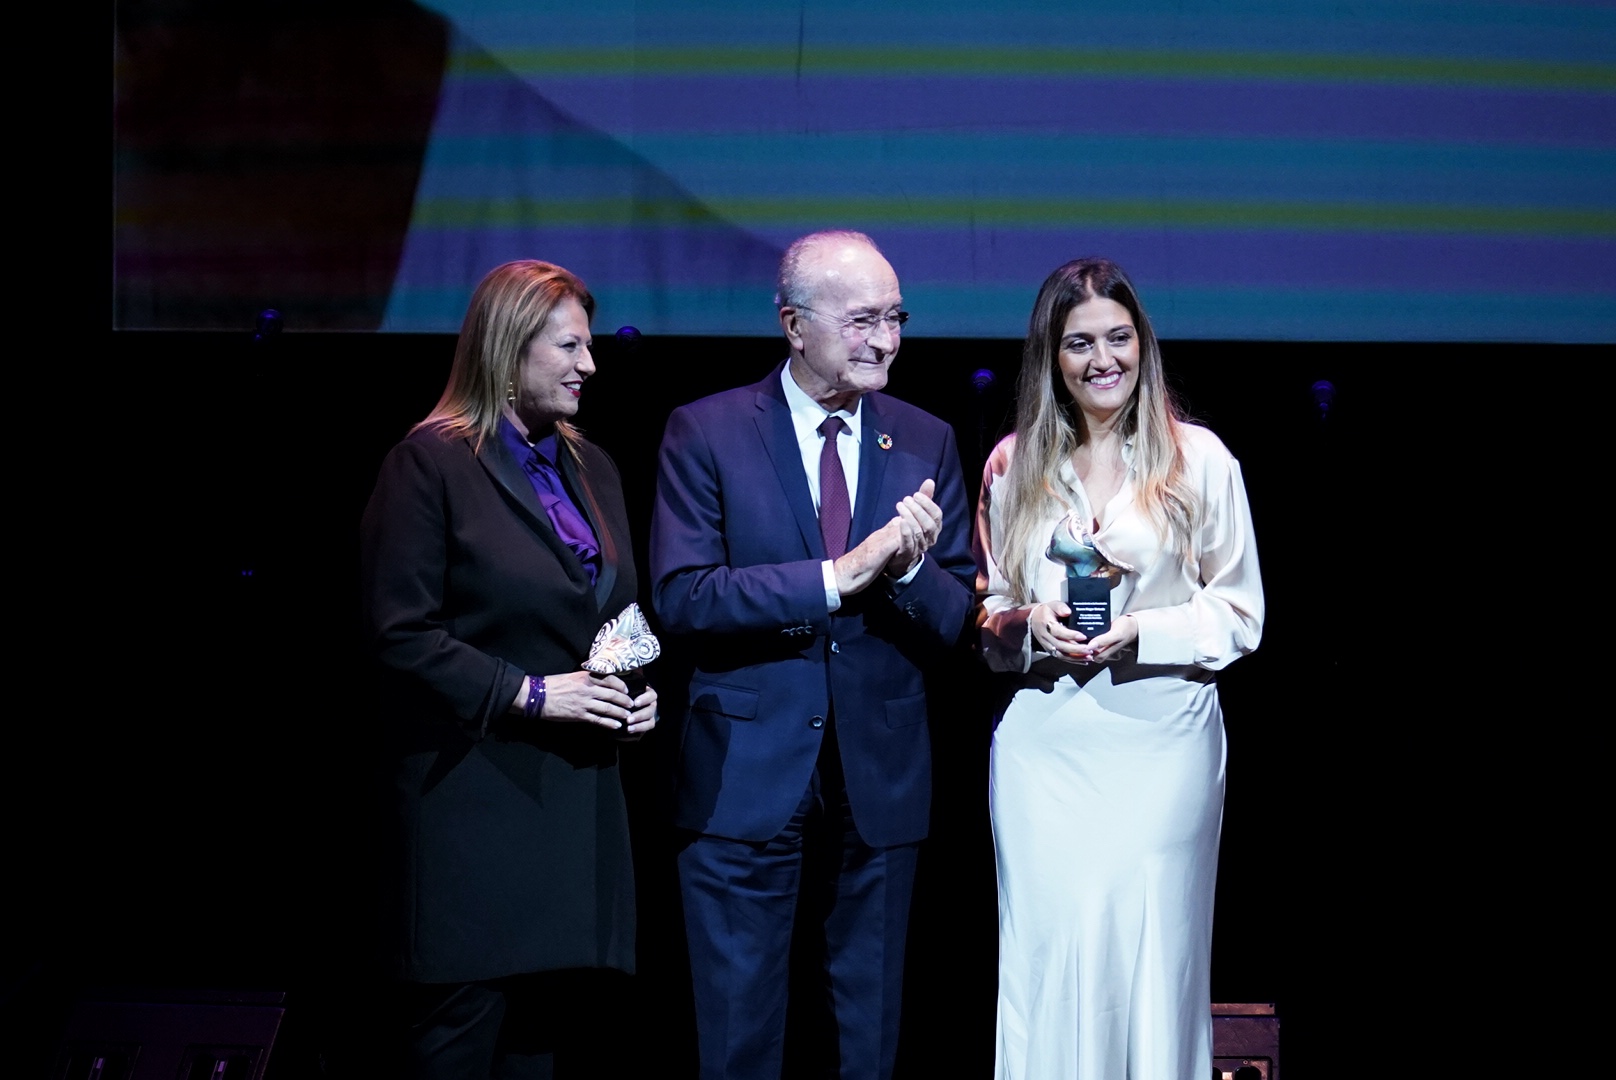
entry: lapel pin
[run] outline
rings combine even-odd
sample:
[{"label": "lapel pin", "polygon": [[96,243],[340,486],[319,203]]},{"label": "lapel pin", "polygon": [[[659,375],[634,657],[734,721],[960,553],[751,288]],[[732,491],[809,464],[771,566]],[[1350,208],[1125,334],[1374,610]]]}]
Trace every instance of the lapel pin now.
[{"label": "lapel pin", "polygon": [[877,434],[876,443],[881,450],[890,450],[893,444],[893,441],[890,435],[885,433]]}]

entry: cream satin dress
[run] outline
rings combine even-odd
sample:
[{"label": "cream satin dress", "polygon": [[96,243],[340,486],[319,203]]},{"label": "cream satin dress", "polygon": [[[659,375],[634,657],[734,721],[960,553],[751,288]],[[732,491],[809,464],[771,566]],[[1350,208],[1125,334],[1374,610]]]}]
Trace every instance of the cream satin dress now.
[{"label": "cream satin dress", "polygon": [[998,444],[986,465],[976,536],[985,656],[994,670],[1031,673],[996,725],[989,788],[1001,904],[996,1076],[1002,1080],[1202,1080],[1211,1073],[1210,958],[1213,901],[1224,789],[1225,740],[1214,672],[1258,646],[1264,605],[1248,504],[1238,463],[1211,431],[1180,425],[1189,477],[1203,504],[1189,561],[1164,546],[1136,504],[1132,476],[1097,515],[1070,464],[1063,465],[1054,487],[1090,521],[1099,518],[1095,544],[1110,560],[1133,566],[1111,593],[1113,615],[1132,614],[1138,621],[1137,653],[1103,665],[1072,666],[1037,650],[1025,621],[1033,605],[1014,602],[1000,566],[1007,557],[1026,559],[1036,602],[1064,598],[1064,567],[1045,558],[1043,549],[1065,510],[1051,516],[1034,551],[1002,552],[1004,525],[993,496],[1014,455],[1014,435]]}]

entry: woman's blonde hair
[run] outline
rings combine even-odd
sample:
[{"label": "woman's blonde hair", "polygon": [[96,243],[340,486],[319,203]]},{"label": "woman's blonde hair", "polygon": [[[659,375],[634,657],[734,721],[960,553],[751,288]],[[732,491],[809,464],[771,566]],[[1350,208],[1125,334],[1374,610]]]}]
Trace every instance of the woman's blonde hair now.
[{"label": "woman's blonde hair", "polygon": [[[460,334],[447,384],[436,406],[414,429],[430,428],[447,437],[470,438],[476,451],[496,432],[504,404],[513,387],[519,365],[532,339],[541,331],[558,305],[569,297],[577,300],[591,321],[596,303],[582,280],[562,267],[537,260],[505,262],[488,273],[473,292]],[[568,422],[559,421],[555,431],[572,452],[581,436]]]},{"label": "woman's blonde hair", "polygon": [[1032,310],[1018,383],[1015,451],[1004,487],[1004,557],[999,561],[1018,603],[1031,601],[1028,551],[1042,551],[1049,538],[1031,535],[1065,503],[1051,483],[1063,464],[1088,438],[1085,420],[1068,389],[1059,365],[1060,344],[1071,309],[1097,296],[1113,300],[1128,310],[1139,338],[1139,363],[1136,390],[1119,418],[1118,431],[1133,440],[1132,473],[1139,503],[1161,540],[1187,559],[1199,505],[1187,480],[1178,427],[1184,418],[1165,380],[1158,341],[1130,280],[1121,268],[1107,259],[1093,257],[1071,261],[1052,272],[1042,285]]}]

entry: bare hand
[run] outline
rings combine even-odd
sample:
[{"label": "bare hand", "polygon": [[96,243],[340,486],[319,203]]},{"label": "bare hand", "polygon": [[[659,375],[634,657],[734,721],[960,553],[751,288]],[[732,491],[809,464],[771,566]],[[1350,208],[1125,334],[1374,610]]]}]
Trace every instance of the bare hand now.
[{"label": "bare hand", "polygon": [[1056,601],[1037,604],[1028,615],[1029,629],[1040,648],[1054,656],[1069,662],[1083,664],[1113,660],[1127,646],[1138,639],[1137,621],[1130,615],[1123,615],[1114,619],[1109,630],[1090,641],[1085,635],[1066,626],[1062,620],[1070,615],[1071,610],[1068,604]]},{"label": "bare hand", "polygon": [[932,499],[935,489],[934,480],[926,479],[914,494],[907,496],[896,505],[897,515],[890,524],[897,525],[900,541],[899,547],[885,567],[885,572],[891,576],[901,578],[914,568],[926,551],[935,545],[940,535],[943,522],[942,511]]},{"label": "bare hand", "polygon": [[863,590],[883,572],[902,578],[939,539],[943,519],[941,510],[932,499],[935,488],[934,480],[927,479],[916,492],[896,504],[897,514],[858,545],[835,561],[834,569],[838,591],[843,597]]},{"label": "bare hand", "polygon": [[[625,721],[634,722],[632,718],[638,710],[637,702],[628,695],[626,683],[614,675],[601,675],[583,670],[545,677],[546,695],[540,718],[558,722],[584,722],[621,732]],[[654,722],[655,694],[648,690],[650,696]]]},{"label": "bare hand", "polygon": [[1053,601],[1036,604],[1029,613],[1027,620],[1028,627],[1038,648],[1060,659],[1075,663],[1085,663],[1089,661],[1091,651],[1085,635],[1066,626],[1063,620],[1071,615],[1071,608],[1066,602]]},{"label": "bare hand", "polygon": [[617,737],[621,741],[636,741],[655,727],[659,719],[658,698],[656,691],[648,685],[645,691],[634,699],[632,714],[625,730],[620,731]]},{"label": "bare hand", "polygon": [[844,597],[860,592],[876,579],[895,556],[901,544],[901,532],[898,519],[894,519],[874,532],[856,547],[835,560],[833,566],[837,589],[840,595]]},{"label": "bare hand", "polygon": [[1091,659],[1095,662],[1103,662],[1114,659],[1119,652],[1138,639],[1138,621],[1131,615],[1121,615],[1114,619],[1109,630],[1104,634],[1095,637],[1087,645],[1092,650]]}]

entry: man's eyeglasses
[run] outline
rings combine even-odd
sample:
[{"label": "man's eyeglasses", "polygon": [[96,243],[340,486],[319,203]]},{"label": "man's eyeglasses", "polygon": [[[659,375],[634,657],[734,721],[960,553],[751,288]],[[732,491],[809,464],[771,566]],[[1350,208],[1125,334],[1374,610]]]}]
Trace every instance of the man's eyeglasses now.
[{"label": "man's eyeglasses", "polygon": [[[851,330],[861,337],[865,337],[874,332],[877,326],[884,323],[891,333],[898,334],[911,315],[905,311],[896,311],[881,315],[870,313],[864,313],[840,319],[836,324],[837,329],[845,334]],[[828,320],[836,317],[802,305],[795,305],[796,309],[807,313],[811,319],[814,314],[825,315]]]}]

